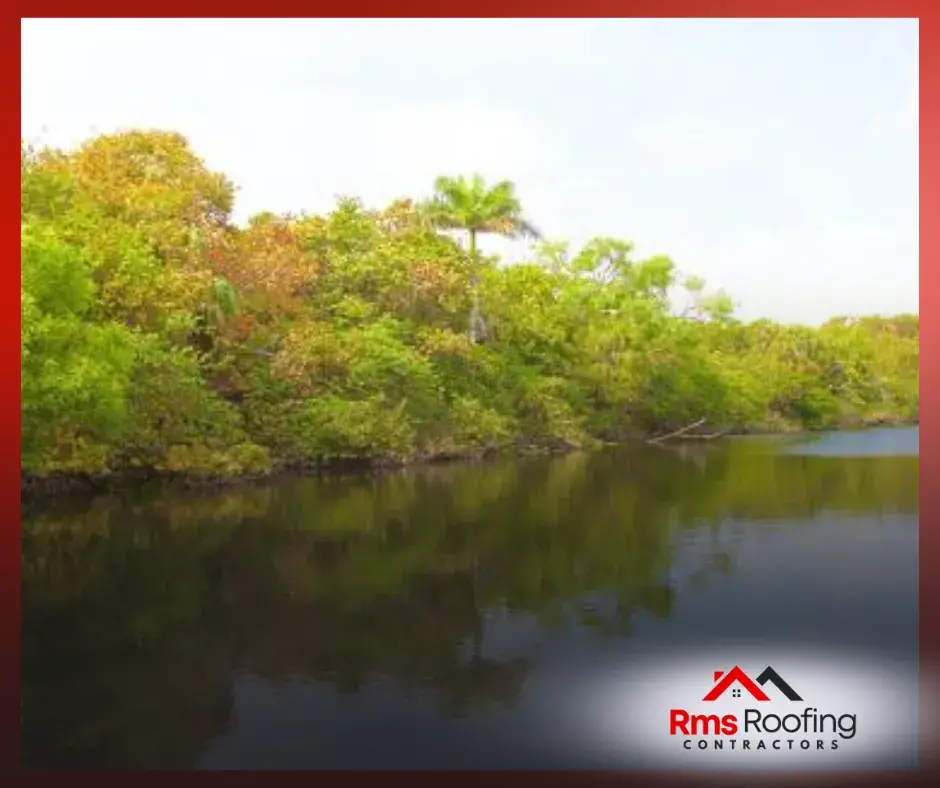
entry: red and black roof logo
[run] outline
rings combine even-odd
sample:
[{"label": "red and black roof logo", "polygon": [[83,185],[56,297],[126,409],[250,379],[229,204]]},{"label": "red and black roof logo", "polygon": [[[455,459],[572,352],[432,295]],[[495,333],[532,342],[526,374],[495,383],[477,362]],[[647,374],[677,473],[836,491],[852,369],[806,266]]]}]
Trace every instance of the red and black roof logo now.
[{"label": "red and black roof logo", "polygon": [[802,701],[801,697],[795,691],[772,667],[768,666],[755,680],[750,678],[740,667],[736,666],[727,672],[721,671],[715,671],[714,676],[715,686],[704,696],[703,701],[714,701],[721,697],[727,690],[732,689],[732,697],[741,697],[742,690],[746,690],[756,701],[769,701],[770,698],[761,687],[769,683],[773,684],[789,701]]}]

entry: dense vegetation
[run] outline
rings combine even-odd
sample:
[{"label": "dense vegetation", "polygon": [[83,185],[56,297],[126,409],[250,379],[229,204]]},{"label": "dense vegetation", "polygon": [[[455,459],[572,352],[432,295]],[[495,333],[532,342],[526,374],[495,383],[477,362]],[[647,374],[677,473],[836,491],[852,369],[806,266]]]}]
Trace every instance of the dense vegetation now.
[{"label": "dense vegetation", "polygon": [[[702,280],[682,277],[668,257],[635,260],[630,242],[601,237],[576,250],[542,240],[529,263],[504,266],[477,251],[480,233],[540,235],[526,221],[512,184],[442,177],[428,200],[400,200],[380,211],[343,198],[327,216],[256,216],[241,228],[230,220],[235,188],[223,175],[209,171],[178,133],[130,132],[93,139],[73,151],[22,148],[22,467],[25,477],[146,470],[215,477],[270,473],[274,468],[343,459],[398,460],[469,454],[506,447],[535,448],[574,446],[674,430],[704,417],[714,431],[807,429],[916,418],[918,410],[918,317],[835,319],[820,328],[737,321],[726,296],[706,294]],[[669,305],[675,289],[684,289],[689,306],[679,315]],[[465,230],[470,242],[463,246],[452,230]]]}]

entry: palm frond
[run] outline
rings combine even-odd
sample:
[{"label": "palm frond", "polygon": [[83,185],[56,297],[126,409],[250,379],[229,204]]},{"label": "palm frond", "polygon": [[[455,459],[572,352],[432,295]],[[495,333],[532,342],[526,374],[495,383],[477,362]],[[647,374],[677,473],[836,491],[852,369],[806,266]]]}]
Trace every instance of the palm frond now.
[{"label": "palm frond", "polygon": [[517,218],[515,222],[515,236],[521,238],[537,241],[541,240],[543,237],[542,233],[532,224],[523,218]]},{"label": "palm frond", "polygon": [[435,196],[427,203],[426,214],[434,225],[442,229],[470,229],[486,233],[495,233],[509,237],[541,238],[541,234],[527,221],[522,217],[522,208],[511,181],[505,180],[488,187],[482,175],[475,174],[470,177],[460,176],[456,177],[442,176],[435,180]]}]

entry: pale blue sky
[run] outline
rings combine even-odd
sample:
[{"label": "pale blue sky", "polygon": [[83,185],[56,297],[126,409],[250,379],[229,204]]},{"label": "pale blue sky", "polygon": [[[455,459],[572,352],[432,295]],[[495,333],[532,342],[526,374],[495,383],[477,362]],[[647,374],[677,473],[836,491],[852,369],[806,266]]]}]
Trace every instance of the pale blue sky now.
[{"label": "pale blue sky", "polygon": [[[225,171],[239,186],[237,217],[263,210],[316,212],[329,209],[336,194],[352,194],[376,206],[398,195],[427,193],[435,175],[480,172],[488,177],[513,179],[531,218],[549,237],[578,243],[598,234],[634,240],[640,254],[666,252],[680,267],[731,293],[742,316],[814,323],[835,314],[918,311],[918,94],[917,20],[23,20],[22,124],[24,137],[69,146],[98,131],[145,126],[182,131],[210,166]],[[517,260],[526,250],[489,245]]]}]

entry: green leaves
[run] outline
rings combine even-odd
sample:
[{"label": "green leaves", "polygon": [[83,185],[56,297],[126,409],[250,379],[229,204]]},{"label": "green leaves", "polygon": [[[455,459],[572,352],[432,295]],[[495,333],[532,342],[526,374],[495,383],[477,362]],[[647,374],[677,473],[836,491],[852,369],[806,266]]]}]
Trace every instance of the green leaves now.
[{"label": "green leaves", "polygon": [[22,226],[22,294],[21,317],[22,372],[21,376],[23,455],[24,466],[32,470],[42,465],[45,457],[66,461],[59,448],[70,454],[75,439],[83,434],[95,441],[105,441],[119,434],[127,414],[127,394],[134,357],[134,335],[119,325],[98,326],[83,320],[94,304],[97,289],[91,277],[91,269],[81,251],[58,238],[53,228],[43,222],[27,221]]},{"label": "green leaves", "polygon": [[[178,133],[132,131],[93,139],[73,151],[21,149],[23,466],[28,473],[93,472],[142,467],[203,476],[263,473],[282,464],[343,457],[382,458],[455,454],[514,443],[524,446],[572,445],[681,427],[705,417],[713,428],[818,428],[873,419],[914,418],[918,408],[919,323],[916,316],[832,321],[821,329],[735,322],[731,297],[679,272],[668,256],[637,257],[631,241],[602,235],[573,250],[564,242],[542,240],[531,260],[502,267],[476,253],[480,233],[538,238],[510,181],[487,182],[480,176],[438,178],[429,201],[398,199],[380,211],[344,196],[326,216],[258,214],[243,228],[229,223],[234,188],[222,175],[208,170]],[[464,230],[471,238],[467,251],[441,230]],[[684,304],[672,303],[681,283],[686,293]]]},{"label": "green leaves", "polygon": [[21,228],[22,289],[28,294],[35,309],[46,314],[60,316],[81,316],[91,308],[97,289],[91,277],[91,270],[82,249],[74,247],[59,238],[52,227],[43,222],[25,221]]},{"label": "green leaves", "polygon": [[[128,416],[128,398],[135,355],[133,334],[119,326],[97,326],[81,322],[74,316],[41,315],[33,311],[23,336],[22,387],[22,459],[25,469],[32,471],[53,467],[64,460],[62,452],[71,453],[70,442],[83,437],[95,443],[103,444],[120,438]],[[73,470],[89,470],[80,466]]]},{"label": "green leaves", "polygon": [[523,216],[521,204],[515,192],[514,184],[508,181],[501,181],[490,187],[478,173],[469,178],[440,176],[435,182],[435,196],[423,207],[424,213],[432,224],[443,229],[460,229],[481,233],[494,233],[511,237],[525,236],[538,238],[540,234]]}]

